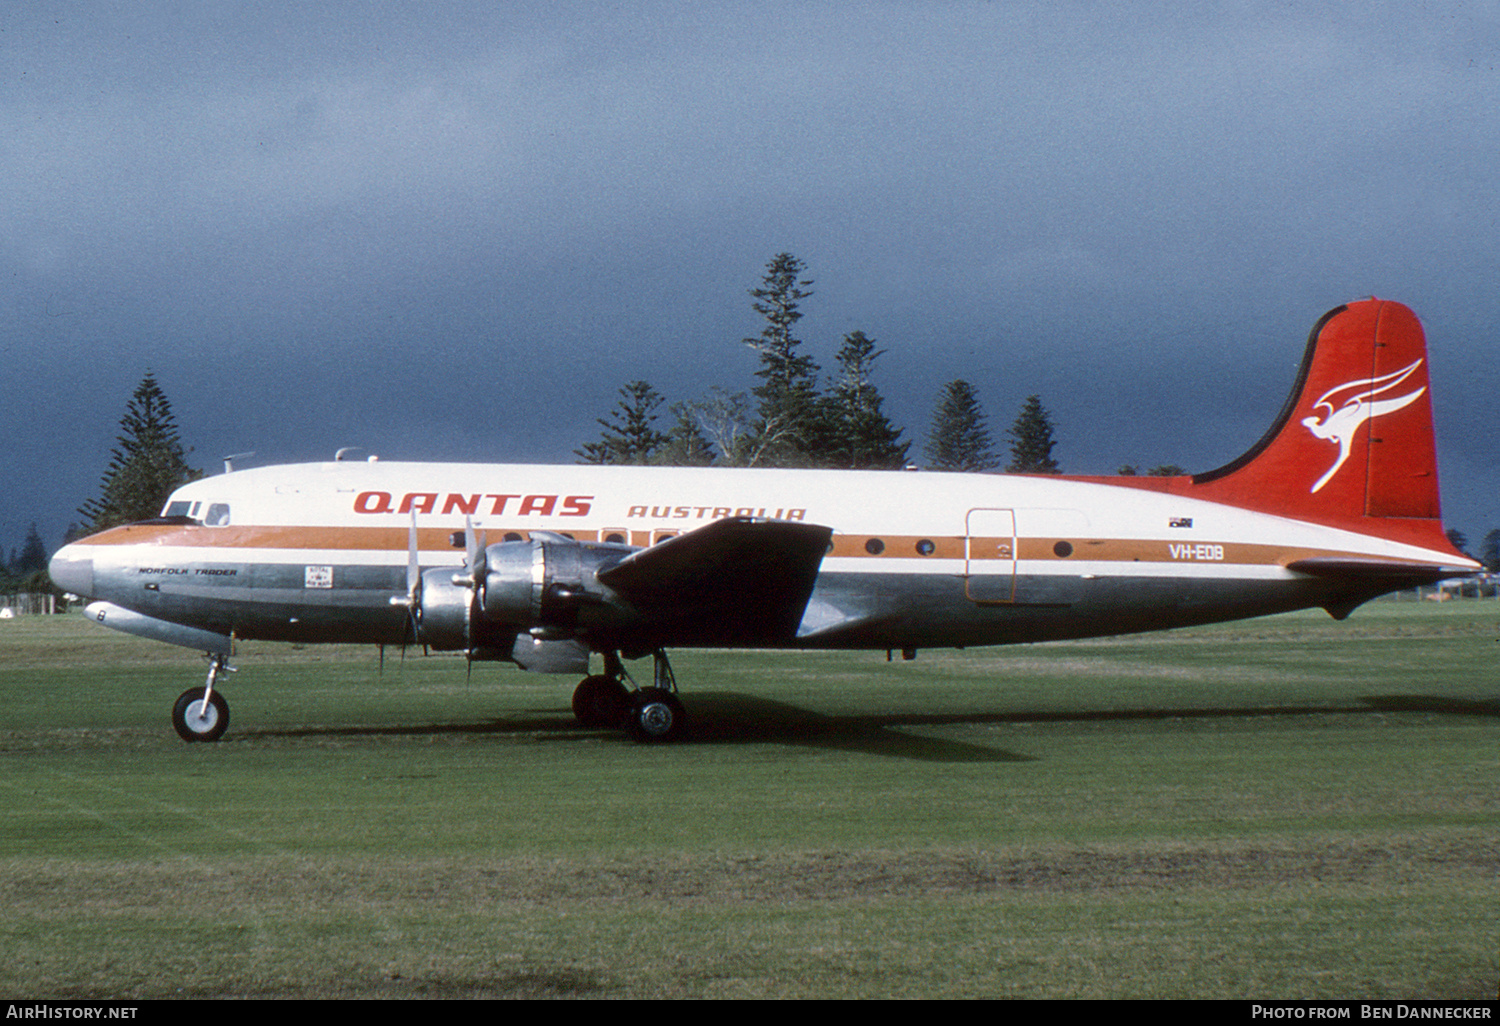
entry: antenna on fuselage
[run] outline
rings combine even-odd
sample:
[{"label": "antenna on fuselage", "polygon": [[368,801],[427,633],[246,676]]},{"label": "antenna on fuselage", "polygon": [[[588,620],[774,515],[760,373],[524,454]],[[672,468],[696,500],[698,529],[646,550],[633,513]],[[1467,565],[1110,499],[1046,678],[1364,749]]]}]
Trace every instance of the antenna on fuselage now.
[{"label": "antenna on fuselage", "polygon": [[233,472],[233,460],[247,458],[255,455],[255,451],[250,451],[222,457],[224,465],[224,473],[227,474]]},{"label": "antenna on fuselage", "polygon": [[345,460],[346,454],[358,451],[363,451],[362,447],[344,447],[337,450],[335,456],[335,461],[340,462]]}]

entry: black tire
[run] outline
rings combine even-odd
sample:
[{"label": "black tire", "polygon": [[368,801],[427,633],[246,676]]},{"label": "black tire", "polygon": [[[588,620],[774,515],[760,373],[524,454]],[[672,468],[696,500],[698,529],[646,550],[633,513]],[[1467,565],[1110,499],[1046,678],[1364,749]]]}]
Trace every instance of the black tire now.
[{"label": "black tire", "polygon": [[215,742],[224,734],[229,724],[229,706],[222,694],[217,691],[212,692],[206,710],[195,716],[189,716],[189,707],[201,707],[204,691],[204,687],[194,687],[183,693],[175,702],[172,713],[173,726],[184,742]]},{"label": "black tire", "polygon": [[655,687],[642,689],[633,696],[628,725],[630,733],[637,741],[645,743],[664,743],[676,740],[682,736],[686,723],[685,709],[674,693]]},{"label": "black tire", "polygon": [[619,680],[605,675],[594,675],[584,679],[573,692],[572,709],[579,722],[586,727],[615,729],[620,727],[631,709],[629,693]]}]

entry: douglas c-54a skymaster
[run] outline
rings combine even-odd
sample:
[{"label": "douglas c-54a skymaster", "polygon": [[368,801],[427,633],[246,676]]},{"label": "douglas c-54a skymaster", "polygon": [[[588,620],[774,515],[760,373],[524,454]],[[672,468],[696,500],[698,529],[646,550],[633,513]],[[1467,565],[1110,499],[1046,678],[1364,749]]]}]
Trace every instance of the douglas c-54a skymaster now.
[{"label": "douglas c-54a skymaster", "polygon": [[[236,639],[426,645],[543,672],[584,674],[573,708],[585,725],[626,728],[644,741],[673,739],[686,721],[665,650],[675,647],[914,650],[1074,638],[1164,629],[1321,606],[1338,619],[1374,596],[1479,569],[1450,545],[1441,529],[1426,347],[1417,317],[1397,303],[1368,299],[1335,309],[1315,325],[1291,398],[1265,437],[1240,458],[1212,473],[1166,478],[1032,476],[931,473],[347,462],[256,468],[193,482],[174,492],[159,519],[108,530],[62,548],[50,563],[57,586],[94,600],[87,610],[103,625],[209,653],[207,683],[184,692],[172,714],[185,740],[216,740],[228,724],[228,707],[216,684]],[[653,682],[637,687],[622,662],[654,655]]]}]

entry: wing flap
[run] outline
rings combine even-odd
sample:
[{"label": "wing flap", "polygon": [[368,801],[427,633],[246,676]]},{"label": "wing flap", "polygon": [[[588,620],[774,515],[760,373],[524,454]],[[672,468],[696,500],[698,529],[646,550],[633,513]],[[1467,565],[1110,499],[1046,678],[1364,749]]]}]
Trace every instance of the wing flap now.
[{"label": "wing flap", "polygon": [[760,644],[794,639],[832,533],[831,527],[753,518],[727,518],[631,554],[619,563],[598,573],[598,579],[657,624],[677,624],[682,632],[726,644]]}]

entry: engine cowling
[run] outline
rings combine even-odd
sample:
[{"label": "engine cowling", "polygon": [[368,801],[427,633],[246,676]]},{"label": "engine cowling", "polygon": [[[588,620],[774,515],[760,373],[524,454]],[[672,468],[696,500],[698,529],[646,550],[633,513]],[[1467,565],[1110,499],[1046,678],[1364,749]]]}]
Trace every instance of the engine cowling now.
[{"label": "engine cowling", "polygon": [[466,571],[448,568],[426,570],[422,575],[416,611],[417,635],[422,644],[439,651],[468,650],[474,646],[473,630],[474,591]]},{"label": "engine cowling", "polygon": [[486,565],[481,600],[484,617],[500,622],[530,626],[561,627],[575,616],[579,604],[602,601],[603,593],[594,576],[603,558],[612,554],[618,560],[620,551],[588,552],[599,546],[587,546],[574,540],[557,536],[491,545],[485,551]]},{"label": "engine cowling", "polygon": [[[523,635],[529,662],[538,643],[570,641],[587,632],[590,620],[609,619],[609,593],[596,580],[599,570],[617,563],[633,550],[627,546],[584,543],[551,533],[535,532],[530,539],[498,543],[487,547],[479,560],[478,574],[467,568],[432,569],[423,573],[418,612],[420,640],[438,650],[467,650],[473,658],[516,660],[517,635]],[[579,615],[592,610],[596,616]]]}]

